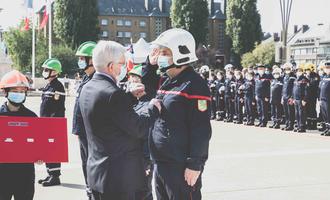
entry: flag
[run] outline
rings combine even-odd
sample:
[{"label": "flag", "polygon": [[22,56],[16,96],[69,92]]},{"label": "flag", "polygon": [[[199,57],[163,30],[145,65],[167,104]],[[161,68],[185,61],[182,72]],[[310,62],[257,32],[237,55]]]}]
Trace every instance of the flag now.
[{"label": "flag", "polygon": [[30,21],[28,17],[25,17],[24,21],[24,25],[21,29],[21,31],[28,31],[30,27],[29,28]]},{"label": "flag", "polygon": [[51,11],[51,2],[50,0],[46,0],[46,3],[44,7],[45,8],[44,11],[42,22],[41,21],[39,29],[43,29],[47,24],[48,23],[49,15]]}]

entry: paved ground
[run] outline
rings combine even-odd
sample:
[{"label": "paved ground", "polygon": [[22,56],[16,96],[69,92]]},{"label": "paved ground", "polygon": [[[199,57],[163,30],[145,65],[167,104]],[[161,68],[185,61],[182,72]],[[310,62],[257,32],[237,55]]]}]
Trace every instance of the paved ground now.
[{"label": "paved ground", "polygon": [[[326,200],[330,199],[330,138],[322,137],[315,133],[301,134],[286,133],[276,130],[247,127],[241,125],[227,124],[220,122],[213,122],[213,135],[210,148],[210,157],[207,163],[204,175],[203,195],[205,200]],[[69,135],[70,151],[70,163],[63,166],[62,186],[50,188],[41,188],[38,184],[36,187],[35,200],[81,200],[85,199],[84,187],[80,163],[77,139],[73,136]],[[27,106],[38,112],[39,98],[32,98],[27,101]],[[71,125],[71,115],[73,107],[74,99],[70,98],[67,102],[67,111],[69,120],[69,128]],[[45,176],[45,171],[43,166],[37,166],[37,179]]]}]

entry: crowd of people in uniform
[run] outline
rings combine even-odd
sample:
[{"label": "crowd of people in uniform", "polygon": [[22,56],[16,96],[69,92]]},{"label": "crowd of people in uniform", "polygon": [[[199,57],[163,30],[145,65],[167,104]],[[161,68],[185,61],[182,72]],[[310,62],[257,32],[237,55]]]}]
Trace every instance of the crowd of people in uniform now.
[{"label": "crowd of people in uniform", "polygon": [[[165,31],[153,43],[153,47],[145,62],[128,71],[126,61],[126,49],[120,44],[113,41],[85,42],[77,49],[78,66],[85,74],[77,90],[77,95],[74,108],[72,132],[79,140],[83,174],[86,186],[87,198],[91,200],[141,200],[164,199],[177,200],[187,199],[194,200],[201,200],[202,175],[208,156],[209,141],[212,133],[210,119],[249,126],[267,127],[268,122],[272,121],[271,128],[300,132],[316,129],[319,121],[323,135],[330,136],[330,61],[323,62],[317,69],[311,64],[297,65],[288,63],[270,68],[262,65],[241,70],[229,64],[225,67],[225,71],[211,71],[208,66],[202,66],[197,73],[191,65],[198,60],[195,51],[196,45],[193,36],[187,31],[175,28]],[[13,195],[15,200],[32,200],[34,196],[34,186],[35,178],[34,163],[0,163],[0,200],[11,200]],[[42,90],[40,117],[65,117],[65,88],[58,78],[63,69],[59,60],[51,58],[44,61],[42,76],[49,82]],[[1,79],[0,86],[7,100],[0,108],[0,116],[13,116],[39,117],[24,105],[30,85],[26,77],[14,69]],[[37,182],[46,187],[60,185],[61,163],[46,163],[48,177]]]},{"label": "crowd of people in uniform", "polygon": [[297,65],[294,63],[286,63],[280,66],[276,65],[272,67],[263,65],[259,65],[242,69],[236,68],[230,64],[225,66],[224,71],[216,70],[211,72],[210,68],[206,65],[201,67],[199,71],[201,75],[208,83],[212,98],[211,103],[211,119],[228,123],[243,124],[247,126],[267,127],[267,123],[271,122],[268,128],[280,129],[286,131],[292,131],[300,133],[306,132],[306,130],[319,130],[323,136],[330,136],[330,60],[323,60],[317,68],[314,64],[308,63],[304,63]]}]

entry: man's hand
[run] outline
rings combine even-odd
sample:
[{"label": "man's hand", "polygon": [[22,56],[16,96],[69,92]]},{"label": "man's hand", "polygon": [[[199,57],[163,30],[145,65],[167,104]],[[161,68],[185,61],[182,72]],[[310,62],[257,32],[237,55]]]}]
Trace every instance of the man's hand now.
[{"label": "man's hand", "polygon": [[149,61],[151,65],[156,65],[157,63],[158,58],[159,54],[160,53],[159,48],[154,48],[149,55]]},{"label": "man's hand", "polygon": [[201,172],[200,171],[196,171],[186,168],[184,176],[185,177],[185,181],[186,181],[188,185],[193,187],[196,183],[199,177]]},{"label": "man's hand", "polygon": [[135,83],[133,84],[134,83],[130,84],[129,92],[131,92],[134,97],[139,98],[145,95],[145,86],[143,84],[139,83]]},{"label": "man's hand", "polygon": [[265,98],[265,101],[268,102],[269,100],[269,98]]},{"label": "man's hand", "polygon": [[302,106],[306,106],[307,102],[303,100],[302,101]]},{"label": "man's hand", "polygon": [[161,103],[162,102],[158,99],[152,99],[149,104],[151,104],[155,106],[156,106],[159,111],[160,114],[162,108]]}]

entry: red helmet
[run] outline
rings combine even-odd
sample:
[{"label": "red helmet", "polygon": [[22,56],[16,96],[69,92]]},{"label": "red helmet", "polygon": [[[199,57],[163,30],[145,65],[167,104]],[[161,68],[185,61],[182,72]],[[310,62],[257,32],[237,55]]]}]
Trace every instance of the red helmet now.
[{"label": "red helmet", "polygon": [[27,79],[23,74],[16,70],[13,70],[13,71],[6,73],[2,78],[0,82],[0,89],[10,88],[17,87],[24,87],[28,88],[30,87],[29,83]]}]

